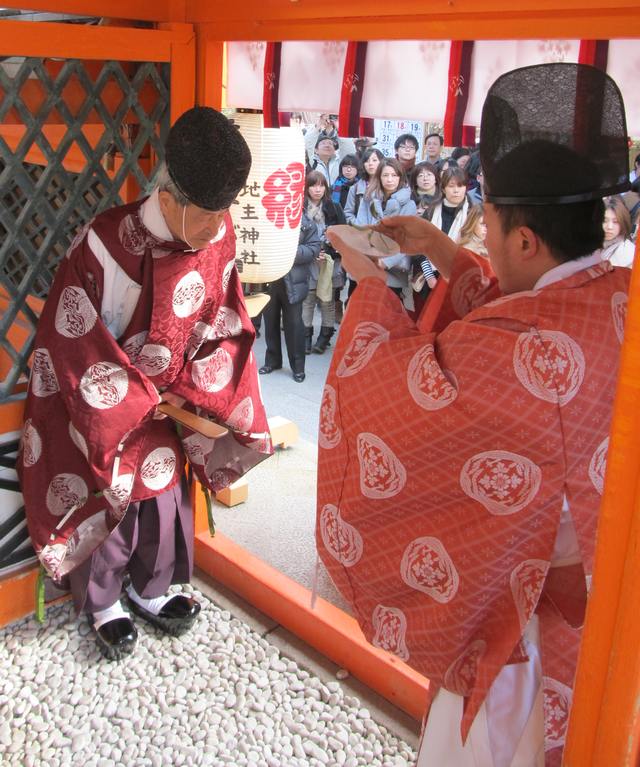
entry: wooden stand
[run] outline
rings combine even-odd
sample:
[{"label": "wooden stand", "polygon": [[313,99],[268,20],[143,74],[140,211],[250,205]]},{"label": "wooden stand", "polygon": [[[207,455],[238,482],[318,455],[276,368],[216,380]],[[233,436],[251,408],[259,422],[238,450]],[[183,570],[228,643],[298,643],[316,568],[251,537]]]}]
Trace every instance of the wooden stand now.
[{"label": "wooden stand", "polygon": [[298,441],[299,435],[299,431],[297,425],[293,422],[281,416],[275,416],[267,419],[274,447],[286,448]]},{"label": "wooden stand", "polygon": [[216,492],[215,497],[217,501],[228,507],[231,507],[239,504],[247,500],[248,496],[248,481],[243,477],[222,490]]}]

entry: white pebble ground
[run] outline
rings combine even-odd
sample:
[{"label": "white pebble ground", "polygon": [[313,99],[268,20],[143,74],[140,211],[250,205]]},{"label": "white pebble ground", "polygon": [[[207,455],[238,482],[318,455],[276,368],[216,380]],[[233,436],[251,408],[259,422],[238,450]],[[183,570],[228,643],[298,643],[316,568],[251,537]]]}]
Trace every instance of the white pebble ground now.
[{"label": "white pebble ground", "polygon": [[138,619],[139,642],[134,654],[120,663],[109,663],[99,656],[85,619],[77,622],[70,603],[48,609],[44,627],[26,618],[0,632],[0,764],[4,767],[158,767],[218,765],[284,767],[336,765],[347,767],[402,767],[415,764],[414,749],[374,721],[358,699],[344,694],[339,681],[325,683],[285,656],[265,638],[194,590],[204,609],[192,631],[178,639],[166,637]]}]

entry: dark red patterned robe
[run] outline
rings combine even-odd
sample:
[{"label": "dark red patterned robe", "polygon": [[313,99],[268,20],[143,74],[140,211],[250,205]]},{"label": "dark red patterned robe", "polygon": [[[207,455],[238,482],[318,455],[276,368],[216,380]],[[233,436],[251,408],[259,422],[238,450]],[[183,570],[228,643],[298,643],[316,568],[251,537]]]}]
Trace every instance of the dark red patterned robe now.
[{"label": "dark red patterned robe", "polygon": [[[214,492],[230,484],[272,452],[266,416],[261,400],[252,348],[255,332],[247,313],[235,264],[235,237],[229,216],[224,237],[201,251],[189,252],[184,243],[160,241],[147,230],[140,219],[141,201],[102,213],[77,236],[58,271],[39,323],[35,341],[19,467],[30,536],[44,566],[56,581],[85,560],[119,522],[129,503],[162,494],[179,481],[187,457],[200,481]],[[102,321],[103,269],[86,242],[91,226],[115,261],[142,289],[133,315],[123,335],[116,341]],[[178,429],[170,419],[154,420],[160,391],[171,392],[185,399],[185,408],[230,427],[228,436],[214,442],[185,428]]]}]

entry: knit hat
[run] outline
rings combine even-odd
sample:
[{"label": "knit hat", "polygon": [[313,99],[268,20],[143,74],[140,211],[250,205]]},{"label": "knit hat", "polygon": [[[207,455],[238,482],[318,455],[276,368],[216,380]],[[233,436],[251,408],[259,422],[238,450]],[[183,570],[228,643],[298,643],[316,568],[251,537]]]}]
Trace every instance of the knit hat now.
[{"label": "knit hat", "polygon": [[166,163],[169,174],[180,192],[193,204],[201,208],[214,211],[223,210],[231,205],[245,184],[251,165],[251,153],[247,144],[237,127],[221,113],[209,107],[194,107],[181,115],[170,130],[166,146]]},{"label": "knit hat", "polygon": [[490,88],[483,107],[480,140],[480,154],[485,184],[485,198],[488,202],[510,205],[540,205],[576,203],[622,192],[629,188],[627,135],[624,105],[618,86],[606,73],[594,67],[579,64],[551,63],[517,69],[500,76]]}]

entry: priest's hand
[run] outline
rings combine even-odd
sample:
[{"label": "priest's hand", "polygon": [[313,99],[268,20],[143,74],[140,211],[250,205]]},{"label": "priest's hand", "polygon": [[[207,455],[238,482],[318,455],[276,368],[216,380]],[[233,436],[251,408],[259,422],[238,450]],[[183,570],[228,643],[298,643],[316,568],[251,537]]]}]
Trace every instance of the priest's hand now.
[{"label": "priest's hand", "polygon": [[397,242],[401,251],[407,255],[426,255],[433,263],[441,274],[446,278],[450,277],[452,263],[458,247],[450,238],[434,225],[422,218],[415,216],[391,216],[383,219],[377,224],[371,228],[382,233]]},{"label": "priest's hand", "polygon": [[385,281],[386,277],[384,270],[379,268],[376,262],[358,250],[347,244],[332,228],[327,228],[325,235],[341,256],[343,268],[353,277],[356,282],[359,282],[367,277],[373,277]]}]

